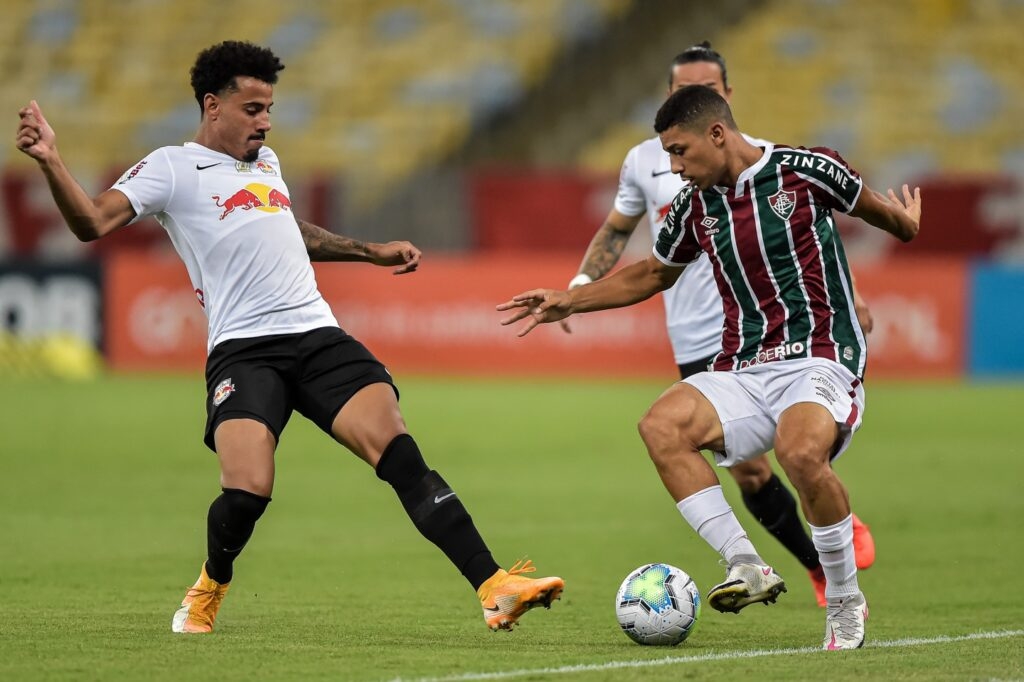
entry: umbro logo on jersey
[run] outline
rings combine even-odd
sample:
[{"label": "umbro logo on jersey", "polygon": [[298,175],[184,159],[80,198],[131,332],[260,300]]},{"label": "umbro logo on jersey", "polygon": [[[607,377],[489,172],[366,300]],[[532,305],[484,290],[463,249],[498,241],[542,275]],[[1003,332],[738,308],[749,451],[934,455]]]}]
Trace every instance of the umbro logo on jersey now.
[{"label": "umbro logo on jersey", "polygon": [[656,171],[652,169],[651,178],[673,172],[670,170],[672,169],[660,171]]},{"label": "umbro logo on jersey", "polygon": [[701,224],[705,229],[705,234],[711,235],[716,234],[720,231],[720,228],[714,227],[718,221],[718,219],[710,216],[706,216],[701,222]]},{"label": "umbro logo on jersey", "polygon": [[201,165],[197,164],[196,169],[197,171],[201,171],[210,168],[214,166],[220,165],[221,162],[217,162],[211,164],[205,165]]}]

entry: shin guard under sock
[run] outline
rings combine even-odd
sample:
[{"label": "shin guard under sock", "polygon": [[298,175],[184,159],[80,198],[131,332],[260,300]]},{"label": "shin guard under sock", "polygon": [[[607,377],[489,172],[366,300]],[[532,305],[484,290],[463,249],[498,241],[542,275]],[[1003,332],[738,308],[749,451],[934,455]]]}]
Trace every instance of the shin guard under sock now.
[{"label": "shin guard under sock", "polygon": [[222,493],[210,506],[207,519],[208,541],[208,557],[206,563],[207,575],[220,584],[229,583],[233,576],[233,562],[252,535],[256,522],[264,512],[271,499],[244,490],[224,488]]},{"label": "shin guard under sock", "polygon": [[441,549],[450,560],[476,589],[499,568],[474,525],[471,517],[457,496],[437,472],[428,469],[413,438],[407,434],[400,434],[386,447],[377,466],[376,475],[393,487],[407,513],[421,534]]}]

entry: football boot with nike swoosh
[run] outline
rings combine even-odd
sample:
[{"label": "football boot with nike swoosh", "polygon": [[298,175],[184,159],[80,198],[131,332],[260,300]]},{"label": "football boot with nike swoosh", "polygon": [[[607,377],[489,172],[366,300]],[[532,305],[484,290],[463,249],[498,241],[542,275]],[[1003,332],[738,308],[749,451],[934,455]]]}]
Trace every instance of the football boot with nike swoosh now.
[{"label": "football boot with nike swoosh", "polygon": [[483,583],[477,591],[481,602],[486,623],[492,631],[503,630],[512,630],[520,617],[533,607],[541,605],[549,609],[552,601],[559,598],[564,588],[564,580],[558,577],[532,578],[525,577],[521,574],[537,571],[530,560],[516,562],[508,571],[500,569]]},{"label": "football boot with nike swoosh", "polygon": [[737,613],[747,605],[759,602],[767,604],[775,602],[779,594],[787,591],[783,579],[769,566],[750,563],[735,563],[728,568],[726,580],[709,591],[708,600],[711,607],[719,611]]}]

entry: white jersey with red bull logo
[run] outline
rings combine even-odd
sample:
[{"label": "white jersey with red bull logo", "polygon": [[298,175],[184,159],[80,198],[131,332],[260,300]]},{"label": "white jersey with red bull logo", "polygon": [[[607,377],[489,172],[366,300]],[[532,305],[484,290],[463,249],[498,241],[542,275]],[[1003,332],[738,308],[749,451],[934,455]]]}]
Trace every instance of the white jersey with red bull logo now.
[{"label": "white jersey with red bull logo", "polygon": [[[708,257],[702,256],[698,261],[688,266],[674,286],[663,293],[668,333],[677,365],[685,364],[713,356],[721,349],[724,314],[721,299]],[[673,200],[687,182],[671,171],[669,156],[663,149],[660,140],[656,135],[632,148],[627,155],[621,169],[618,190],[614,204],[615,209],[624,215],[637,216],[646,212],[653,242],[656,242]],[[765,146],[765,141],[745,136],[752,145]]]},{"label": "white jersey with red bull logo", "polygon": [[291,207],[288,189],[282,178],[278,157],[269,147],[262,147],[255,162],[243,162],[195,143],[158,148],[121,177],[112,187],[127,196],[137,215],[132,223],[151,215],[164,227],[187,269],[194,291],[208,318],[208,350],[228,339],[301,332],[339,324],[318,290],[312,266]]}]

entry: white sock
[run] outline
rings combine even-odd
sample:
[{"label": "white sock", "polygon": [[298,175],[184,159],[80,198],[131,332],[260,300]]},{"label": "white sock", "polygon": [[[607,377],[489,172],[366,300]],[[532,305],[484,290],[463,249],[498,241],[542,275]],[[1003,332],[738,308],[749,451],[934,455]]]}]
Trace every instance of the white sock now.
[{"label": "white sock", "polygon": [[826,599],[844,598],[856,595],[860,591],[857,578],[857,572],[853,541],[852,514],[843,520],[831,526],[821,527],[810,525],[812,540],[817,550],[826,580]]},{"label": "white sock", "polygon": [[724,558],[730,566],[736,556],[745,555],[755,558],[757,563],[763,563],[725,498],[720,485],[715,485],[700,491],[678,502],[676,506],[684,518],[704,540]]}]

